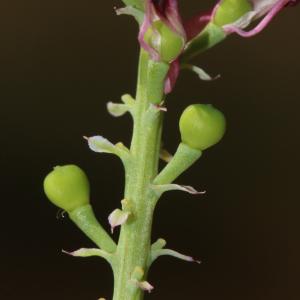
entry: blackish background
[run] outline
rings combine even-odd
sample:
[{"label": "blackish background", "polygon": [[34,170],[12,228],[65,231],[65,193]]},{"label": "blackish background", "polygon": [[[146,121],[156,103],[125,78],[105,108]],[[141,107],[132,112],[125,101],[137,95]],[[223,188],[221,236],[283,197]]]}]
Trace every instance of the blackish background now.
[{"label": "blackish background", "polygon": [[[108,230],[107,216],[119,203],[122,197],[123,171],[120,162],[115,157],[91,153],[81,136],[100,134],[115,142],[130,143],[131,121],[129,117],[114,119],[107,114],[105,105],[108,100],[118,101],[121,94],[128,92],[134,94],[138,48],[136,40],[137,26],[128,16],[116,17],[112,6],[120,3],[108,0],[76,0],[28,1],[9,0],[0,3],[1,187],[1,271],[0,298],[7,300],[26,299],[95,300],[101,296],[111,300],[112,278],[109,266],[102,260],[95,258],[86,259],[72,258],[61,254],[61,249],[71,250],[92,245],[66,218],[56,218],[57,209],[46,200],[42,190],[42,182],[45,175],[57,164],[76,163],[88,172],[92,187],[92,201],[98,217]],[[296,223],[299,210],[296,205],[299,198],[299,100],[300,7],[285,9],[265,31],[252,39],[244,39],[234,36],[198,58],[195,62],[212,74],[222,74],[222,79],[210,83],[200,82],[195,75],[183,72],[174,92],[168,99],[164,138],[165,147],[174,152],[179,141],[177,125],[180,113],[188,104],[197,102],[212,103],[224,111],[228,121],[228,131],[222,143],[207,151],[199,162],[176,181],[206,190],[208,195],[196,197],[178,192],[167,193],[158,205],[154,221],[153,239],[164,237],[169,247],[201,259],[202,265],[192,264],[165,257],[154,263],[149,280],[156,288],[146,299],[257,300],[298,299],[296,266],[299,261],[297,256],[298,234]],[[180,1],[185,15],[210,7],[214,1],[191,1]]]}]

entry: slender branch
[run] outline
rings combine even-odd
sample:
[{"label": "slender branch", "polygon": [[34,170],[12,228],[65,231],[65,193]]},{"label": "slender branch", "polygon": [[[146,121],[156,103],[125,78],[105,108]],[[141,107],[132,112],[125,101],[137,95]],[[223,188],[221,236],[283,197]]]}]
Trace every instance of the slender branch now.
[{"label": "slender branch", "polygon": [[202,153],[200,150],[194,149],[182,143],[181,143],[178,148],[175,154],[171,160],[159,174],[154,180],[153,184],[159,185],[172,183],[175,179],[192,165],[196,161],[201,157]]},{"label": "slender branch", "polygon": [[71,219],[85,234],[87,236],[100,248],[107,252],[111,253],[115,252],[116,248],[116,244],[108,234],[103,228],[98,221],[95,216],[91,205],[86,205],[75,210],[69,214]]}]

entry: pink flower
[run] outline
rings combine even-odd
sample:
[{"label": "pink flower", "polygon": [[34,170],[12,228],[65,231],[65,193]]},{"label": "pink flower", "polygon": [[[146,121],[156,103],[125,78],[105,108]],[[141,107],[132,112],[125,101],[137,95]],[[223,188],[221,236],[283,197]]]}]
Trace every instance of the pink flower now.
[{"label": "pink flower", "polygon": [[152,27],[153,33],[157,35],[157,40],[161,39],[160,38],[159,33],[153,26],[153,22],[160,21],[164,24],[171,30],[179,36],[181,36],[184,42],[186,38],[185,32],[181,18],[179,13],[178,8],[177,0],[146,0],[146,3],[144,20],[141,26],[138,38],[141,46],[148,52],[154,60],[160,60],[160,54],[155,48],[148,44],[145,38],[148,30]]},{"label": "pink flower", "polygon": [[[204,13],[203,12],[196,15],[192,18],[184,22],[183,22],[178,9],[177,0],[146,0],[146,4],[144,21],[141,27],[139,35],[139,40],[142,47],[151,54],[154,58],[159,59],[159,55],[145,40],[145,34],[155,21],[160,20],[173,31],[179,35],[188,42],[200,34],[209,23],[214,23],[217,12],[227,4],[225,0],[219,0],[217,4],[209,11]],[[284,8],[288,6],[293,6],[299,3],[300,0],[248,0],[244,2],[249,3],[249,10],[232,22],[227,24],[223,24],[222,28],[227,35],[234,32],[245,37],[249,37],[261,32],[278,13]],[[263,18],[262,19],[257,26],[247,32],[243,29],[247,28],[253,21]],[[234,10],[235,5],[233,2],[231,9]]]},{"label": "pink flower", "polygon": [[[252,6],[252,10],[243,16],[235,22],[231,24],[225,25],[223,28],[226,33],[232,33],[234,32],[244,37],[251,37],[261,32],[280,11],[284,8],[288,6],[293,6],[299,3],[299,0],[251,0]],[[253,21],[260,18],[262,18],[258,25],[252,29],[248,31],[243,30]]]},{"label": "pink flower", "polygon": [[[145,0],[145,13],[138,37],[141,47],[149,53],[152,59],[158,61],[162,60],[170,64],[170,70],[166,80],[165,93],[169,93],[175,85],[179,73],[180,67],[179,59],[181,54],[186,50],[191,50],[191,45],[196,44],[198,40],[202,38],[202,34],[210,25],[217,28],[221,35],[212,38],[211,42],[205,49],[209,48],[231,33],[236,33],[244,37],[250,37],[261,32],[280,11],[286,7],[298,4],[300,0],[239,0],[233,1],[221,0],[208,12],[198,14],[187,21],[183,22],[179,12],[177,0]],[[156,22],[160,22],[176,35],[182,39],[182,47],[167,61],[162,58],[162,51],[156,46],[164,39],[155,24]],[[259,19],[262,19],[256,26],[248,31],[245,30],[252,22]],[[150,43],[147,39],[147,34],[151,29],[152,39]],[[196,45],[195,53],[201,52],[204,49],[197,49],[198,45]],[[202,48],[201,43],[198,43]]]}]

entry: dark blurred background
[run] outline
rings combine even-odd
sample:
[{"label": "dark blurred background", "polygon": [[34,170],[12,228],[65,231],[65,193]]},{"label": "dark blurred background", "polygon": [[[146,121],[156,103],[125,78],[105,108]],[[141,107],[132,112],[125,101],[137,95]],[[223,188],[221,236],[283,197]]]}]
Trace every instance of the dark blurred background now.
[{"label": "dark blurred background", "polygon": [[[123,170],[119,161],[111,156],[92,153],[81,136],[100,134],[115,142],[122,141],[128,145],[131,133],[131,122],[129,115],[115,120],[106,113],[106,101],[117,101],[123,93],[134,93],[135,88],[138,47],[136,40],[137,26],[129,16],[116,17],[112,6],[122,3],[109,0],[79,0],[25,1],[11,0],[0,3],[0,38],[1,160],[1,273],[0,298],[8,300],[24,299],[95,300],[101,297],[110,300],[113,284],[110,268],[104,261],[96,258],[82,259],[69,257],[61,253],[61,249],[71,250],[94,245],[65,218],[57,218],[57,209],[46,200],[42,188],[43,177],[57,164],[76,163],[88,172],[92,187],[92,201],[98,217],[108,230],[107,216],[122,200]],[[300,299],[296,274],[298,235],[296,224],[298,211],[296,204],[299,197],[299,137],[300,7],[294,7],[281,13],[264,32],[251,39],[244,39],[234,36],[201,56],[194,62],[212,74],[222,74],[222,79],[209,83],[199,81],[195,75],[183,72],[174,92],[168,99],[168,111],[165,124],[164,143],[169,150],[174,152],[179,141],[178,119],[182,110],[189,104],[198,102],[212,103],[224,112],[228,121],[228,131],[222,143],[207,151],[199,162],[176,181],[207,190],[207,195],[197,197],[178,192],[167,193],[161,200],[156,212],[152,239],[162,237],[166,239],[169,247],[201,259],[202,265],[192,264],[165,257],[154,263],[149,280],[156,288],[146,299],[257,300]],[[211,7],[215,1],[191,1],[181,1],[182,13],[189,17],[193,12]]]}]

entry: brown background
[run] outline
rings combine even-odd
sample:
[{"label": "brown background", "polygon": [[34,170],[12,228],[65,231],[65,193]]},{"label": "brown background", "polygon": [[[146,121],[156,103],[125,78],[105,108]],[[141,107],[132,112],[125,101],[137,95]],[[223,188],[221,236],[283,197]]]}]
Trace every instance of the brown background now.
[{"label": "brown background", "polygon": [[[61,248],[69,250],[93,245],[66,219],[56,219],[57,209],[45,200],[42,189],[43,176],[56,164],[76,163],[88,172],[92,186],[92,200],[98,215],[108,229],[106,217],[118,205],[122,197],[123,171],[120,163],[114,157],[90,153],[81,135],[102,134],[114,142],[121,140],[128,144],[132,123],[128,116],[115,120],[106,113],[105,103],[110,100],[118,100],[121,94],[127,92],[134,93],[138,50],[136,39],[137,27],[129,17],[116,17],[112,6],[120,3],[108,0],[54,0],[50,1],[26,0],[5,0],[0,5],[1,187],[1,273],[0,298],[7,300],[27,299],[94,300],[101,296],[111,300],[112,278],[109,266],[99,259],[76,259],[60,254]],[[173,94],[169,97],[164,136],[165,145],[173,152],[179,141],[177,124],[180,113],[188,104],[197,102],[212,103],[224,111],[228,121],[228,131],[222,143],[205,153],[200,162],[178,179],[178,183],[189,184],[208,191],[207,196],[193,197],[179,192],[166,194],[159,204],[155,218],[153,238],[164,237],[170,247],[201,259],[202,265],[190,264],[166,257],[159,260],[152,268],[149,279],[155,287],[153,294],[145,299],[260,300],[299,299],[296,271],[298,236],[296,224],[299,198],[299,100],[300,6],[283,11],[263,33],[252,39],[243,39],[235,36],[198,58],[195,62],[213,74],[222,73],[222,79],[209,83],[200,82],[194,74],[183,73]],[[211,6],[214,1],[191,1],[180,1],[185,15]]]}]

